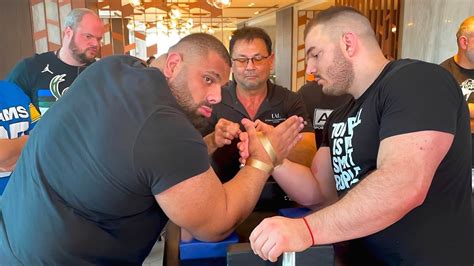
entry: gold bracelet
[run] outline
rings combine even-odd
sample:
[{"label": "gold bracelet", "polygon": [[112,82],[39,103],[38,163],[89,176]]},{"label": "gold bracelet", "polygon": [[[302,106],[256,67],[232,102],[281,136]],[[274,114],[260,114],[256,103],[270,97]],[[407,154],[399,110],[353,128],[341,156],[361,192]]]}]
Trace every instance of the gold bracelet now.
[{"label": "gold bracelet", "polygon": [[264,172],[267,174],[271,174],[271,173],[273,170],[273,166],[256,159],[255,159],[250,158],[246,160],[246,165],[255,168]]},{"label": "gold bracelet", "polygon": [[275,165],[277,164],[277,158],[276,153],[271,143],[266,135],[261,132],[258,132],[257,135],[263,147],[271,159],[274,166]]}]

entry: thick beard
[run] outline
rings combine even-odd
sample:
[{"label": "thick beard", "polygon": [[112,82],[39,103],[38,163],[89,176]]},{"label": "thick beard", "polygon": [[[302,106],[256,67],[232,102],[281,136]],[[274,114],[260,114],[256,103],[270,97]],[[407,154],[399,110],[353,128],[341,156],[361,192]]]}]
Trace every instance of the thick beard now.
[{"label": "thick beard", "polygon": [[188,86],[187,85],[187,71],[184,67],[178,74],[175,79],[168,82],[170,89],[176,100],[189,120],[194,126],[198,130],[206,127],[207,123],[206,119],[198,114],[197,113],[198,107],[203,104],[195,104]]},{"label": "thick beard", "polygon": [[349,89],[352,85],[354,78],[354,72],[352,63],[345,58],[340,50],[336,49],[333,61],[327,72],[328,80],[332,80],[333,82],[332,86],[328,87],[323,87],[323,91],[325,94],[337,96],[343,95],[348,93]]},{"label": "thick beard", "polygon": [[82,53],[80,50],[77,46],[75,41],[76,35],[76,33],[74,32],[70,43],[69,44],[69,48],[72,52],[72,54],[75,60],[76,60],[82,64],[86,64],[91,63],[95,61],[95,58],[88,58],[86,53],[88,48],[86,48]]}]

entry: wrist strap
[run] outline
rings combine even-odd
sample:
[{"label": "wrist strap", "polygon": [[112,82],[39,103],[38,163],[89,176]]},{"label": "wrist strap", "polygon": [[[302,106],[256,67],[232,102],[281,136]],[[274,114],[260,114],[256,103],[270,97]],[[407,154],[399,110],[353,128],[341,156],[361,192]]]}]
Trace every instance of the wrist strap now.
[{"label": "wrist strap", "polygon": [[306,217],[302,217],[303,220],[306,225],[307,228],[310,234],[312,241],[312,246],[316,245],[315,244],[315,242],[313,234],[309,225],[309,224],[305,218]]},{"label": "wrist strap", "polygon": [[273,170],[273,166],[256,159],[255,159],[250,158],[246,160],[246,165],[249,166],[250,166],[265,172],[266,174],[270,174]]},{"label": "wrist strap", "polygon": [[268,138],[264,133],[260,132],[258,132],[257,135],[263,147],[271,159],[273,164],[273,165],[277,165],[277,158],[276,153],[271,143]]}]

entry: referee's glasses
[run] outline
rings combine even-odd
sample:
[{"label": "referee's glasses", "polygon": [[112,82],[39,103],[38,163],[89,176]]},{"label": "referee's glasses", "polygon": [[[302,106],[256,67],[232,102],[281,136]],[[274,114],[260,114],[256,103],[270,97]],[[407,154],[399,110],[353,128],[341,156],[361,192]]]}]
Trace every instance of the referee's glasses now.
[{"label": "referee's glasses", "polygon": [[232,58],[232,60],[237,66],[242,67],[246,67],[248,64],[250,60],[254,66],[259,66],[264,64],[265,62],[265,58],[266,60],[269,56],[256,55],[256,56],[250,58],[246,57],[244,57]]}]

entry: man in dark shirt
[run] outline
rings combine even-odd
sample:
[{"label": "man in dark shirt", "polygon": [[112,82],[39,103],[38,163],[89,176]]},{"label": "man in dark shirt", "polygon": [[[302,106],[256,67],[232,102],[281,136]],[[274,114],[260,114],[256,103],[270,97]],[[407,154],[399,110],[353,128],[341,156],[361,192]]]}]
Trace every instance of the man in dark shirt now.
[{"label": "man in dark shirt", "polygon": [[[288,118],[294,115],[304,117],[307,123],[302,133],[303,139],[297,144],[288,157],[289,160],[309,166],[316,150],[316,146],[314,136],[303,101],[299,95],[283,87],[272,83],[269,79],[274,63],[274,55],[272,51],[272,42],[269,36],[263,29],[255,27],[244,27],[233,32],[229,45],[230,52],[232,59],[232,70],[234,81],[229,82],[222,90],[222,102],[216,105],[213,110],[209,122],[209,126],[202,131],[210,154],[212,166],[221,180],[225,182],[231,179],[239,169],[239,153],[237,147],[239,133],[244,129],[240,121],[245,118],[255,121],[261,121],[272,126],[277,126]],[[268,183],[256,209],[272,210],[293,205],[274,181]]]},{"label": "man in dark shirt", "polygon": [[[251,212],[274,165],[273,160],[261,144],[251,121],[243,121],[249,137],[251,160],[230,182],[223,185],[210,167],[205,143],[191,122],[201,120],[209,116],[208,110],[221,99],[221,86],[227,82],[230,70],[230,57],[221,42],[213,36],[199,33],[186,36],[170,49],[162,72],[155,67],[147,67],[141,60],[127,56],[113,56],[103,59],[89,67],[78,77],[69,90],[48,112],[29,139],[3,196],[0,217],[0,263],[7,265],[140,265],[151,249],[168,218],[191,233],[197,239],[216,242],[226,237]],[[276,133],[267,135],[279,162],[288,154],[303,125],[302,118],[292,117],[274,129]]]},{"label": "man in dark shirt", "polygon": [[[460,26],[457,32],[456,37],[458,49],[457,54],[441,63],[441,66],[451,72],[458,82],[468,104],[470,112],[472,141],[474,138],[474,63],[474,15],[465,19]],[[472,158],[472,164],[474,167],[474,158]],[[472,149],[474,152],[474,145]]]},{"label": "man in dark shirt", "polygon": [[65,28],[63,34],[62,47],[58,50],[35,55],[19,62],[8,75],[6,79],[17,84],[30,98],[35,107],[43,114],[64,94],[77,76],[88,66],[93,63],[100,48],[100,44],[104,31],[104,26],[101,20],[95,12],[89,9],[83,8],[78,8],[72,10],[67,16],[64,23]]},{"label": "man in dark shirt", "polygon": [[250,237],[253,251],[263,258],[275,261],[283,252],[304,250],[313,245],[336,243],[348,240],[348,265],[473,265],[473,251],[471,204],[471,150],[466,148],[470,146],[469,113],[466,102],[453,77],[444,69],[434,64],[406,59],[389,62],[383,54],[368,19],[354,8],[338,6],[322,11],[305,27],[305,43],[308,74],[313,74],[325,93],[335,95],[351,94],[354,98],[331,114],[324,128],[324,139],[313,161],[312,171],[287,160],[271,174],[293,199],[305,205],[321,205],[325,207],[301,219],[274,217],[265,220],[255,228]]}]

